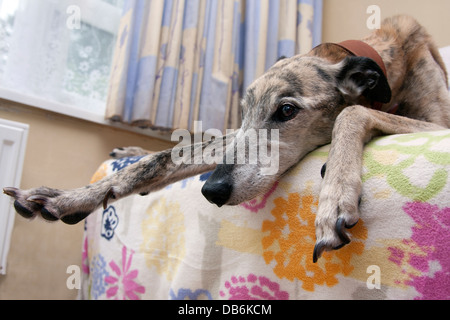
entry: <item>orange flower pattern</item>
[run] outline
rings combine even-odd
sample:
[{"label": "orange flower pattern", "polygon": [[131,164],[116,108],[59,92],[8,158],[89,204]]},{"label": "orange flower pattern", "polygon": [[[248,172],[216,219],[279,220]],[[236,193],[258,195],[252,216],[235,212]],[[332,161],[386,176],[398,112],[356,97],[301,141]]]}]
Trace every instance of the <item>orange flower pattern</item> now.
[{"label": "orange flower pattern", "polygon": [[314,221],[319,200],[307,191],[302,195],[295,193],[289,193],[287,199],[280,197],[274,200],[275,207],[271,212],[275,220],[264,220],[262,227],[263,237],[262,241],[264,261],[268,264],[274,264],[273,271],[280,278],[285,278],[291,281],[295,279],[301,280],[303,290],[314,291],[316,285],[325,285],[332,287],[338,283],[337,274],[349,275],[353,269],[351,259],[353,255],[361,255],[364,249],[364,241],[367,237],[367,231],[362,220],[351,230],[352,242],[340,250],[324,253],[322,258],[315,265],[312,261],[312,255],[315,243],[315,232]]},{"label": "orange flower pattern", "polygon": [[94,183],[102,179],[107,176],[108,170],[108,163],[103,163],[97,170],[93,176],[90,181],[90,184]]}]

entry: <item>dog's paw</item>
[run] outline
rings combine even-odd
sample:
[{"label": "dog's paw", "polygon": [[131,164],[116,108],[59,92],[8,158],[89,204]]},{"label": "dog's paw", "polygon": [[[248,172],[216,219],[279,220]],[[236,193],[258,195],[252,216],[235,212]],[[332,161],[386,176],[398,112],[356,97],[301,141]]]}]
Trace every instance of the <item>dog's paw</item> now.
[{"label": "dog's paw", "polygon": [[114,159],[119,159],[127,157],[140,156],[149,154],[149,152],[139,147],[118,147],[120,148],[116,148],[108,155]]},{"label": "dog's paw", "polygon": [[316,243],[313,254],[313,262],[317,262],[324,251],[336,250],[341,248],[351,242],[351,237],[347,230],[355,226],[359,220],[359,210],[361,186],[361,181],[359,176],[354,175],[352,181],[351,174],[341,179],[329,182],[325,180],[322,189],[320,193],[318,210],[315,221],[316,233]]},{"label": "dog's paw", "polygon": [[22,190],[15,188],[7,187],[2,190],[5,194],[14,198],[14,207],[17,213],[28,219],[32,219],[39,216],[48,221],[55,221],[60,220],[68,224],[75,224],[87,217],[93,210],[89,208],[84,208],[87,210],[75,211],[74,210],[77,206],[77,196],[73,197],[74,201],[70,201],[70,200],[65,193],[65,191],[43,187],[27,190]]}]

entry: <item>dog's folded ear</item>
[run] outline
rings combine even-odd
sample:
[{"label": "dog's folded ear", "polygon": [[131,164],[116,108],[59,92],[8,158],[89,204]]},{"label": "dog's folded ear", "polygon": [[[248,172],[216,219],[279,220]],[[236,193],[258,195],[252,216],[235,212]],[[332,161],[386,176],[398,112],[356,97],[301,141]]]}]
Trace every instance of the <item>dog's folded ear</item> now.
[{"label": "dog's folded ear", "polygon": [[365,57],[358,57],[352,56],[346,58],[341,64],[342,66],[337,77],[339,90],[352,101],[356,102],[361,95],[374,102],[388,103],[391,99],[391,90],[385,75],[376,62],[369,58]]}]

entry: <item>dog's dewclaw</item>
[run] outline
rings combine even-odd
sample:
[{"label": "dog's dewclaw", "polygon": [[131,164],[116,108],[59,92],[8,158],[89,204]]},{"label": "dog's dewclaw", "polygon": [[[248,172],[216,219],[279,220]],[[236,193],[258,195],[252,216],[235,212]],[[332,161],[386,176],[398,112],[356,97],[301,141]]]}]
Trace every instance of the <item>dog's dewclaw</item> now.
[{"label": "dog's dewclaw", "polygon": [[43,218],[48,221],[56,221],[60,219],[58,218],[49,211],[44,207],[40,210],[40,211]]},{"label": "dog's dewclaw", "polygon": [[107,209],[108,201],[110,198],[115,199],[116,197],[112,186],[108,191],[104,198],[103,203],[103,209],[105,210]]}]

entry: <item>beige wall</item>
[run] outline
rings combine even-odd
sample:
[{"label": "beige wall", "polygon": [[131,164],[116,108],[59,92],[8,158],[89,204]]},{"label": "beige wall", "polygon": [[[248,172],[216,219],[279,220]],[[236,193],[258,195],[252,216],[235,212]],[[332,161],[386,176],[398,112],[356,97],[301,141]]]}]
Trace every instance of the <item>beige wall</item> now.
[{"label": "beige wall", "polygon": [[441,47],[450,45],[450,1],[446,0],[430,0],[426,1],[420,0],[324,0],[323,25],[323,42],[337,42],[349,39],[359,39],[371,32],[366,26],[366,22],[370,14],[365,13],[369,5],[379,5],[382,19],[397,14],[407,14],[413,16],[423,25],[427,28],[429,33],[433,36],[437,44]]},{"label": "beige wall", "polygon": [[[132,133],[59,115],[6,101],[0,99],[0,118],[26,123],[30,125],[29,136],[21,186],[25,189],[42,185],[61,188],[72,188],[85,185],[101,162],[105,160],[111,149],[118,146],[138,145],[150,150],[160,150],[170,147],[169,143]],[[17,215],[12,236],[12,242],[6,276],[0,276],[0,299],[74,299],[77,292],[66,289],[67,265],[80,264],[83,224],[68,226],[61,223],[48,223],[38,220],[28,221]],[[380,5],[382,18],[399,13],[407,13],[413,15],[424,25],[435,38],[439,46],[450,45],[450,39],[448,35],[450,28],[450,0],[324,0],[324,16],[323,41],[339,41],[352,38],[360,38],[370,32],[366,26],[366,8],[372,4]]]},{"label": "beige wall", "polygon": [[[133,133],[76,119],[5,101],[0,99],[0,118],[29,124],[30,128],[21,185],[22,188],[30,188],[45,185],[58,188],[73,188],[82,186],[88,183],[92,175],[114,147],[138,145],[150,150],[162,150],[170,147],[170,143]],[[62,223],[50,223],[37,219],[30,222],[17,214],[13,231],[6,276],[0,276],[0,299],[71,299],[76,297],[76,290],[68,290],[66,286],[67,277],[66,270],[69,265],[80,265],[81,257],[83,223],[73,226],[69,226]]]}]

